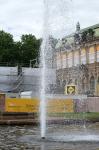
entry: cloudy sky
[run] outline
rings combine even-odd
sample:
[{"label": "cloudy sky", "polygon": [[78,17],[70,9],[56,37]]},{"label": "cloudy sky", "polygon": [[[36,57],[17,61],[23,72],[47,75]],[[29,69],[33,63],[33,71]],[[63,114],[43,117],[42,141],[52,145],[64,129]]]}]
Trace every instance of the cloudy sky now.
[{"label": "cloudy sky", "polygon": [[[2,29],[6,31],[7,32],[9,32],[14,35],[14,39],[17,40],[19,40],[21,35],[31,33],[37,36],[37,38],[42,37],[43,26],[44,16],[44,6],[43,1],[45,0],[0,0],[0,29]],[[68,34],[67,31],[71,30],[71,27],[73,31],[74,29],[74,27],[77,21],[79,21],[81,25],[81,29],[82,28],[99,23],[99,0],[47,0],[49,7],[48,6],[49,12],[49,20],[50,28],[51,32],[57,36],[58,37],[62,32],[62,35]],[[66,26],[65,24],[66,22]]]}]

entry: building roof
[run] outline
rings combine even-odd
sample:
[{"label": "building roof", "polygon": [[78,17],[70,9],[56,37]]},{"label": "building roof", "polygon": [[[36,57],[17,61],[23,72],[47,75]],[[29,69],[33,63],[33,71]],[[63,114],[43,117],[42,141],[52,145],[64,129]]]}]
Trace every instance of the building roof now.
[{"label": "building roof", "polygon": [[80,30],[83,31],[90,29],[95,29],[99,28],[99,24],[95,24],[95,25],[90,26],[83,29]]},{"label": "building roof", "polygon": [[[67,45],[67,48],[69,44],[70,45],[74,43],[74,36],[76,32],[71,34],[67,36],[66,36],[57,42],[56,47],[56,49],[60,49],[62,47]],[[79,34],[83,33],[83,32],[88,30],[89,29],[93,29],[94,33],[95,31],[94,37],[99,37],[99,24],[95,24],[97,25],[90,26],[80,30],[79,33]]]}]

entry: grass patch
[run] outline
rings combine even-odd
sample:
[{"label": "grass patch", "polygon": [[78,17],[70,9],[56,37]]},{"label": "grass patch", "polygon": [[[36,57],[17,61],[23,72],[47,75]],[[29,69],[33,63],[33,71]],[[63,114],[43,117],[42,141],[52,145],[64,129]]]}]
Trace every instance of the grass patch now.
[{"label": "grass patch", "polygon": [[62,117],[66,119],[85,119],[91,121],[99,121],[99,112],[92,112],[84,113],[86,112],[81,112],[79,113],[48,113],[48,116],[51,117],[58,117],[58,118]]}]

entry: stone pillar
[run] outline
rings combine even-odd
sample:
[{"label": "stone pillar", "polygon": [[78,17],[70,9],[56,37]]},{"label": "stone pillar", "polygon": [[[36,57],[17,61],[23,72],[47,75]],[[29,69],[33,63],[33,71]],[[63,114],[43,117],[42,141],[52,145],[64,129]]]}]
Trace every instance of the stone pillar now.
[{"label": "stone pillar", "polygon": [[94,44],[95,56],[95,62],[97,62],[97,51],[96,44]]},{"label": "stone pillar", "polygon": [[74,50],[72,50],[72,65],[74,68]]},{"label": "stone pillar", "polygon": [[81,65],[81,49],[79,49],[79,65]]},{"label": "stone pillar", "polygon": [[67,51],[66,54],[66,68],[68,68],[67,56]]},{"label": "stone pillar", "polygon": [[95,57],[95,96],[97,93],[97,53],[96,44],[94,44]]},{"label": "stone pillar", "polygon": [[68,68],[68,52],[66,52],[66,68]]},{"label": "stone pillar", "polygon": [[90,63],[89,62],[89,49],[87,45],[85,49],[86,49],[86,64]]},{"label": "stone pillar", "polygon": [[62,56],[61,52],[61,48],[60,48],[59,52],[60,58],[59,56],[60,60],[60,68],[58,69],[62,69],[62,58],[61,54]]}]

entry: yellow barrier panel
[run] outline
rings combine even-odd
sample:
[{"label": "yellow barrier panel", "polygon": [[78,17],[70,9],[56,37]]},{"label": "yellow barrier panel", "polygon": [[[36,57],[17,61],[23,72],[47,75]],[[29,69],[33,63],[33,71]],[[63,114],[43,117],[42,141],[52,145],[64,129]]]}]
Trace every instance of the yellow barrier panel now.
[{"label": "yellow barrier panel", "polygon": [[5,104],[5,111],[8,112],[38,112],[39,110],[38,111],[39,107],[39,100],[36,98],[31,99],[19,98],[7,98]]},{"label": "yellow barrier panel", "polygon": [[[39,106],[40,102],[38,98],[29,99],[25,98],[6,98],[5,107],[5,111],[8,112],[32,112],[36,113],[39,112]],[[74,111],[73,107],[74,109],[73,100],[71,99],[66,100],[60,99],[53,99],[51,100],[47,100],[47,112],[54,113],[70,112],[73,112]]]},{"label": "yellow barrier panel", "polygon": [[49,113],[60,113],[69,112],[73,112],[74,111],[74,107],[73,100],[71,99],[67,99],[69,100],[65,99],[67,100],[59,99],[55,100],[57,99],[52,99],[54,100],[50,100],[48,101],[47,110]]}]

